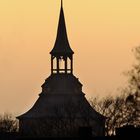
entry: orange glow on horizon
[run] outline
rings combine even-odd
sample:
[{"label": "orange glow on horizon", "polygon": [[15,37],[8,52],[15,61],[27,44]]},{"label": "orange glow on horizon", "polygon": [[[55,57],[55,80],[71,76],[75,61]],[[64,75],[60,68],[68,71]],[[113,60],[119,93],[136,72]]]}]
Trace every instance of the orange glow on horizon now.
[{"label": "orange glow on horizon", "polygon": [[[121,73],[130,69],[135,60],[131,51],[132,49],[140,44],[139,35],[140,37],[140,7],[139,9],[140,1],[138,0],[119,0],[115,1],[109,0],[78,0],[74,1],[68,0],[64,0],[63,4],[69,40],[71,47],[74,51],[74,73],[79,79],[83,85],[83,89],[87,98],[98,96],[102,97],[110,94],[115,95],[119,93],[116,90],[124,84],[128,79]],[[40,0],[42,1],[34,0],[0,0],[0,65],[1,66],[0,73],[0,92],[1,96],[0,101],[1,105],[0,108],[0,112],[9,111],[17,114],[27,110],[27,109],[31,107],[38,97],[38,95],[41,91],[41,86],[50,73],[50,57],[49,53],[53,46],[56,38],[56,34],[60,9],[60,0]]]}]

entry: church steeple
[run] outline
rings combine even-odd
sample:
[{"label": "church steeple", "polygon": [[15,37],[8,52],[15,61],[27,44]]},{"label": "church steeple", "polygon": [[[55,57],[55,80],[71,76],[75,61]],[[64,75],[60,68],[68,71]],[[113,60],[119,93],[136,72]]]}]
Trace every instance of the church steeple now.
[{"label": "church steeple", "polygon": [[[51,56],[51,75],[47,78],[42,86],[42,91],[39,95],[38,99],[35,103],[32,108],[25,113],[17,117],[19,120],[19,132],[21,136],[29,138],[33,136],[36,137],[48,137],[52,138],[57,137],[79,137],[79,131],[78,133],[79,128],[84,127],[89,128],[87,137],[93,137],[97,136],[101,137],[104,136],[105,130],[105,120],[106,118],[94,110],[94,109],[88,102],[85,97],[85,95],[82,90],[82,85],[78,79],[73,74],[73,55],[74,53],[70,47],[67,36],[65,21],[64,17],[62,0],[61,1],[61,7],[59,21],[56,41],[53,50],[50,52]],[[74,121],[72,121],[71,116],[74,116]],[[59,116],[61,116],[61,121],[59,120]],[[56,123],[57,125],[59,127],[56,127]],[[60,64],[63,62],[63,65]]]},{"label": "church steeple", "polygon": [[[66,27],[64,14],[63,7],[63,1],[61,0],[61,6],[59,20],[58,26],[57,35],[54,47],[50,53],[51,55],[51,73],[53,74],[58,73],[56,74],[61,73],[73,73],[73,57],[72,57],[74,53],[72,49],[70,47],[67,35],[67,32]],[[63,68],[60,68],[60,63],[63,62],[64,62],[64,64]],[[56,66],[54,66],[54,61],[56,61]],[[68,59],[70,60],[70,64],[68,64]],[[69,70],[68,68],[69,66]],[[54,68],[55,67],[57,68]]]}]

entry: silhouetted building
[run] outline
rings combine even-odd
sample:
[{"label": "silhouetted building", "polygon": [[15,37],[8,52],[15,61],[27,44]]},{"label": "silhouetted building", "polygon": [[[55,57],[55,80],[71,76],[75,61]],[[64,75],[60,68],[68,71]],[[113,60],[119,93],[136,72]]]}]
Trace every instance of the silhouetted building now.
[{"label": "silhouetted building", "polygon": [[51,55],[51,75],[47,78],[42,86],[42,91],[40,95],[39,93],[39,98],[30,110],[24,114],[18,117],[19,121],[19,131],[24,135],[38,136],[59,137],[69,137],[81,135],[81,131],[84,136],[84,134],[96,136],[104,136],[105,124],[105,117],[100,114],[93,109],[88,102],[85,97],[85,95],[82,91],[82,85],[78,79],[73,74],[73,56],[74,52],[70,47],[67,35],[64,14],[63,10],[62,1],[61,2],[61,7],[57,34],[56,41],[54,47],[50,53]]}]

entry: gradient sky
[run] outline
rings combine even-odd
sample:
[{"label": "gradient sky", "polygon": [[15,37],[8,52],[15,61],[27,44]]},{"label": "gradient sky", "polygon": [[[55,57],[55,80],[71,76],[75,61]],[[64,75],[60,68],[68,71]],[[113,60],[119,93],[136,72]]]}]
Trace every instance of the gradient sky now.
[{"label": "gradient sky", "polygon": [[[102,97],[111,94],[115,96],[118,92],[117,89],[121,87],[126,83],[127,79],[122,73],[130,69],[135,60],[133,56],[132,49],[133,48],[140,45],[140,0],[64,0],[64,9],[68,34],[71,47],[75,52],[74,59],[74,73],[83,84],[83,90],[88,98],[97,96]],[[46,78],[50,75],[50,57],[49,53],[53,46],[55,41],[60,9],[60,0],[0,0],[0,112],[11,112],[17,114],[22,113],[30,108],[37,99],[38,95],[41,91],[41,86]]]}]

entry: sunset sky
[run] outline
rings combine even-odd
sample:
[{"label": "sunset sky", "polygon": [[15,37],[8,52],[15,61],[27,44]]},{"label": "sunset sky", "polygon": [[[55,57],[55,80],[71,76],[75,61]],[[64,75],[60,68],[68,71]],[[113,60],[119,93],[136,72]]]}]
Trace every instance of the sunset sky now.
[{"label": "sunset sky", "polygon": [[[74,73],[79,79],[83,85],[83,90],[87,98],[98,96],[101,97],[112,94],[114,96],[119,93],[117,89],[124,86],[128,78],[124,76],[122,72],[129,70],[135,62],[134,55],[133,57],[132,48],[140,45],[140,0],[64,0],[64,10],[69,40],[71,47],[75,51],[74,60]],[[53,48],[56,37],[57,28],[60,9],[60,0],[0,0],[0,112],[11,112],[15,114],[20,114],[29,109],[37,99],[38,95],[41,91],[41,86],[46,78],[50,75],[50,58],[49,51]]]}]

